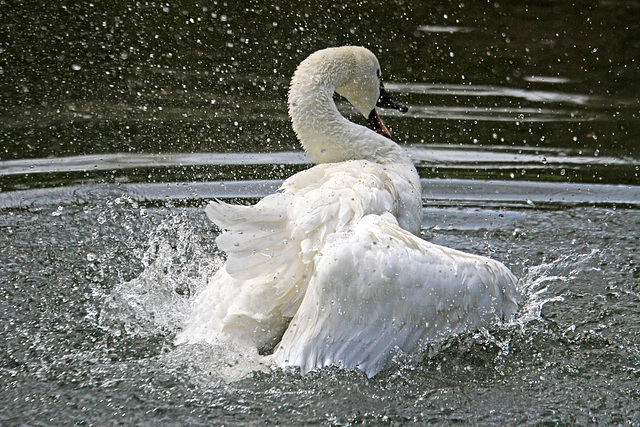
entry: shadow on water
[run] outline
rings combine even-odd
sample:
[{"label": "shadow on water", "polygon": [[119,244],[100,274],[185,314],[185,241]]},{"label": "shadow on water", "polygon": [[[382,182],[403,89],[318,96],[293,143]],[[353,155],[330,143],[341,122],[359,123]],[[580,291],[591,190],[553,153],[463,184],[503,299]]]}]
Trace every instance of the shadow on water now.
[{"label": "shadow on water", "polygon": [[[215,2],[205,4],[156,2],[109,4],[83,2],[12,5],[4,24],[6,39],[0,42],[0,323],[0,423],[9,425],[94,424],[328,424],[332,425],[429,423],[516,424],[639,423],[640,337],[640,179],[640,78],[640,2],[590,1],[579,4],[505,2],[441,4],[407,1],[346,4]],[[228,345],[174,346],[174,339],[188,315],[192,298],[225,259],[213,242],[219,231],[204,217],[203,206],[214,197],[248,204],[276,190],[283,179],[312,165],[300,150],[287,118],[286,100],[289,78],[299,60],[320,47],[360,43],[373,49],[382,63],[386,88],[411,108],[407,114],[383,113],[395,139],[407,146],[422,179],[424,197],[422,237],[435,243],[502,260],[520,277],[521,309],[514,321],[427,344],[415,355],[397,354],[390,368],[370,380],[360,372],[329,368],[305,375],[272,368],[267,360]],[[366,122],[338,98],[338,108],[354,122]]]}]

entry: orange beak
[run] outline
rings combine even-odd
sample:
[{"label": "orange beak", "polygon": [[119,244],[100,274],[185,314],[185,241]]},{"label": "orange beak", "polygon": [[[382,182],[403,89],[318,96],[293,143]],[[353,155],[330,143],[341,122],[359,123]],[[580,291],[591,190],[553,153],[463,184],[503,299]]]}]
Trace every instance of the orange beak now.
[{"label": "orange beak", "polygon": [[382,121],[375,108],[371,112],[368,118],[368,122],[373,129],[378,133],[388,138],[391,138],[391,135],[389,131]]}]

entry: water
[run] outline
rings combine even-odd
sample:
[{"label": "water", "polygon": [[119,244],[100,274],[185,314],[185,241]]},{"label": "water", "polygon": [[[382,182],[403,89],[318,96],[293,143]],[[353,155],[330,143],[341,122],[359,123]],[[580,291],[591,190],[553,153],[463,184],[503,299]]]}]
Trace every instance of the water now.
[{"label": "water", "polygon": [[[134,423],[150,421],[212,423],[271,420],[286,423],[378,421],[503,422],[620,422],[638,417],[637,386],[640,370],[638,311],[640,300],[639,236],[640,220],[638,210],[588,206],[539,209],[502,206],[496,208],[444,206],[425,208],[423,232],[428,240],[476,253],[489,254],[506,262],[520,278],[526,298],[520,315],[513,323],[457,337],[437,346],[426,345],[419,357],[409,359],[400,355],[391,368],[370,381],[361,373],[330,369],[304,376],[260,366],[227,349],[207,347],[174,347],[172,342],[187,314],[189,297],[221,263],[212,241],[215,233],[198,207],[153,207],[157,203],[139,202],[122,188],[99,186],[66,199],[43,200],[40,191],[22,195],[22,205],[3,209],[2,223],[3,343],[3,420],[10,424],[19,422],[61,424],[77,421]],[[248,369],[257,372],[242,378]]]},{"label": "water", "polygon": [[[158,2],[118,5],[79,2],[63,5],[2,4],[6,36],[0,44],[0,342],[0,421],[3,425],[134,424],[402,424],[411,422],[444,424],[640,423],[640,179],[640,102],[640,2],[600,1],[581,4],[463,3],[444,5],[412,2],[364,3],[349,6],[306,3],[264,5],[246,1],[181,5]],[[273,191],[284,178],[311,165],[298,146],[287,119],[285,99],[289,78],[299,60],[317,48],[348,43],[369,45],[380,57],[387,89],[412,107],[407,115],[391,114],[384,117],[395,138],[408,146],[423,180],[424,202],[422,236],[429,241],[504,261],[520,279],[523,305],[515,321],[428,344],[415,356],[399,354],[389,368],[371,380],[359,372],[330,368],[304,376],[270,367],[258,358],[231,348],[173,345],[173,340],[189,315],[189,302],[223,260],[213,241],[218,232],[205,217],[202,207],[214,196],[247,204]],[[339,108],[357,122],[354,111],[339,100]]]}]

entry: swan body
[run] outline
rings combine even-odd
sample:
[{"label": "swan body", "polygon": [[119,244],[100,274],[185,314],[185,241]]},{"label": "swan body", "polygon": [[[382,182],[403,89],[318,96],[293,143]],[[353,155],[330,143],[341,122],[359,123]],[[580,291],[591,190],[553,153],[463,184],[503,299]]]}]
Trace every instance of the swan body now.
[{"label": "swan body", "polygon": [[[380,97],[380,67],[374,55],[363,47],[340,47],[316,51],[301,63],[293,76],[289,96],[289,111],[295,132],[304,148],[319,164],[287,179],[277,193],[266,197],[254,206],[240,206],[214,201],[206,209],[207,216],[224,231],[215,242],[228,255],[227,261],[210,280],[209,286],[198,295],[189,323],[177,339],[178,343],[230,339],[267,352],[273,349],[272,360],[280,366],[299,366],[303,374],[310,370],[334,364],[349,368],[359,368],[371,377],[382,370],[396,348],[410,353],[424,340],[435,339],[510,317],[517,310],[515,278],[501,262],[432,244],[419,238],[422,200],[419,176],[406,152],[390,139],[375,110]],[[334,91],[346,97],[364,116],[379,121],[381,134],[346,120],[338,111],[332,98]]]}]

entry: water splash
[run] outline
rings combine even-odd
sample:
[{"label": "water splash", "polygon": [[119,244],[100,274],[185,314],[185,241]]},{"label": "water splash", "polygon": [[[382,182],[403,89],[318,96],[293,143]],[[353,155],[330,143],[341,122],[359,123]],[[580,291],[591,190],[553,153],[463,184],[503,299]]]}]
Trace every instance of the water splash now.
[{"label": "water splash", "polygon": [[99,320],[100,325],[114,334],[122,327],[127,334],[139,336],[147,336],[159,333],[175,333],[189,316],[190,308],[190,297],[206,285],[208,277],[214,273],[223,262],[219,254],[211,253],[210,249],[202,241],[202,237],[192,227],[187,220],[185,210],[166,217],[151,233],[144,251],[133,248],[133,256],[139,259],[143,269],[139,276],[131,280],[121,282],[105,297]]},{"label": "water splash", "polygon": [[[223,257],[212,249],[212,243],[205,241],[201,230],[196,229],[186,210],[173,211],[153,227],[143,248],[131,248],[132,258],[139,260],[142,270],[134,279],[122,281],[104,295],[98,321],[101,328],[114,336],[141,337],[161,336],[164,343],[163,352],[155,354],[170,369],[182,369],[185,364],[189,365],[191,380],[204,385],[222,381],[228,383],[243,379],[257,371],[268,371],[272,369],[268,359],[258,355],[255,350],[228,342],[217,341],[173,346],[173,339],[190,317],[193,302],[199,293],[207,288],[208,280],[223,263]],[[599,250],[595,249],[588,253],[563,255],[551,260],[544,260],[524,268],[520,286],[522,296],[520,313],[513,321],[459,335],[444,341],[426,343],[418,353],[409,355],[397,352],[388,371],[393,376],[403,376],[421,367],[424,360],[437,360],[452,352],[460,357],[482,359],[498,370],[508,361],[514,348],[542,324],[546,323],[542,315],[544,304],[564,301],[566,293],[573,283],[598,265],[601,255]]]},{"label": "water splash", "polygon": [[514,321],[523,326],[532,321],[541,319],[543,305],[553,302],[561,302],[565,300],[564,295],[569,286],[581,274],[594,268],[592,264],[600,259],[601,251],[595,248],[589,253],[563,255],[551,261],[544,261],[539,264],[530,266],[524,270],[524,274],[520,282],[523,299],[520,315]]},{"label": "water splash", "polygon": [[[123,339],[126,346],[145,345],[145,339],[151,339],[151,345],[158,347],[157,351],[152,351],[151,359],[161,363],[168,372],[180,372],[187,370],[191,382],[204,386],[235,382],[248,376],[254,371],[269,371],[268,360],[258,354],[256,349],[247,348],[229,341],[214,340],[209,343],[174,345],[173,339],[190,317],[193,303],[200,292],[207,288],[209,280],[224,262],[224,257],[212,247],[212,242],[205,241],[202,231],[195,228],[188,215],[189,211],[185,209],[173,211],[152,228],[144,248],[130,246],[131,259],[138,259],[143,269],[134,279],[122,281],[100,296],[102,301],[97,318],[99,327],[118,339]],[[105,209],[99,215],[105,223],[117,219],[112,210]],[[126,203],[136,203],[125,197]],[[144,357],[137,362],[144,364]],[[91,253],[91,258],[98,257]]]},{"label": "water splash", "polygon": [[458,334],[443,340],[426,342],[422,344],[418,352],[414,354],[408,354],[398,351],[393,357],[387,372],[392,378],[412,376],[413,372],[426,366],[427,371],[444,369],[455,370],[471,375],[475,369],[491,367],[497,375],[502,375],[510,369],[514,369],[514,363],[511,359],[519,359],[518,354],[527,354],[523,347],[542,345],[540,339],[560,339],[565,335],[562,330],[550,325],[543,313],[543,307],[547,304],[556,302],[563,303],[567,294],[584,280],[584,275],[593,275],[594,270],[601,261],[602,251],[595,249],[588,253],[564,255],[552,260],[545,260],[525,268],[520,281],[521,307],[518,314],[510,321],[497,323],[489,327]]}]

